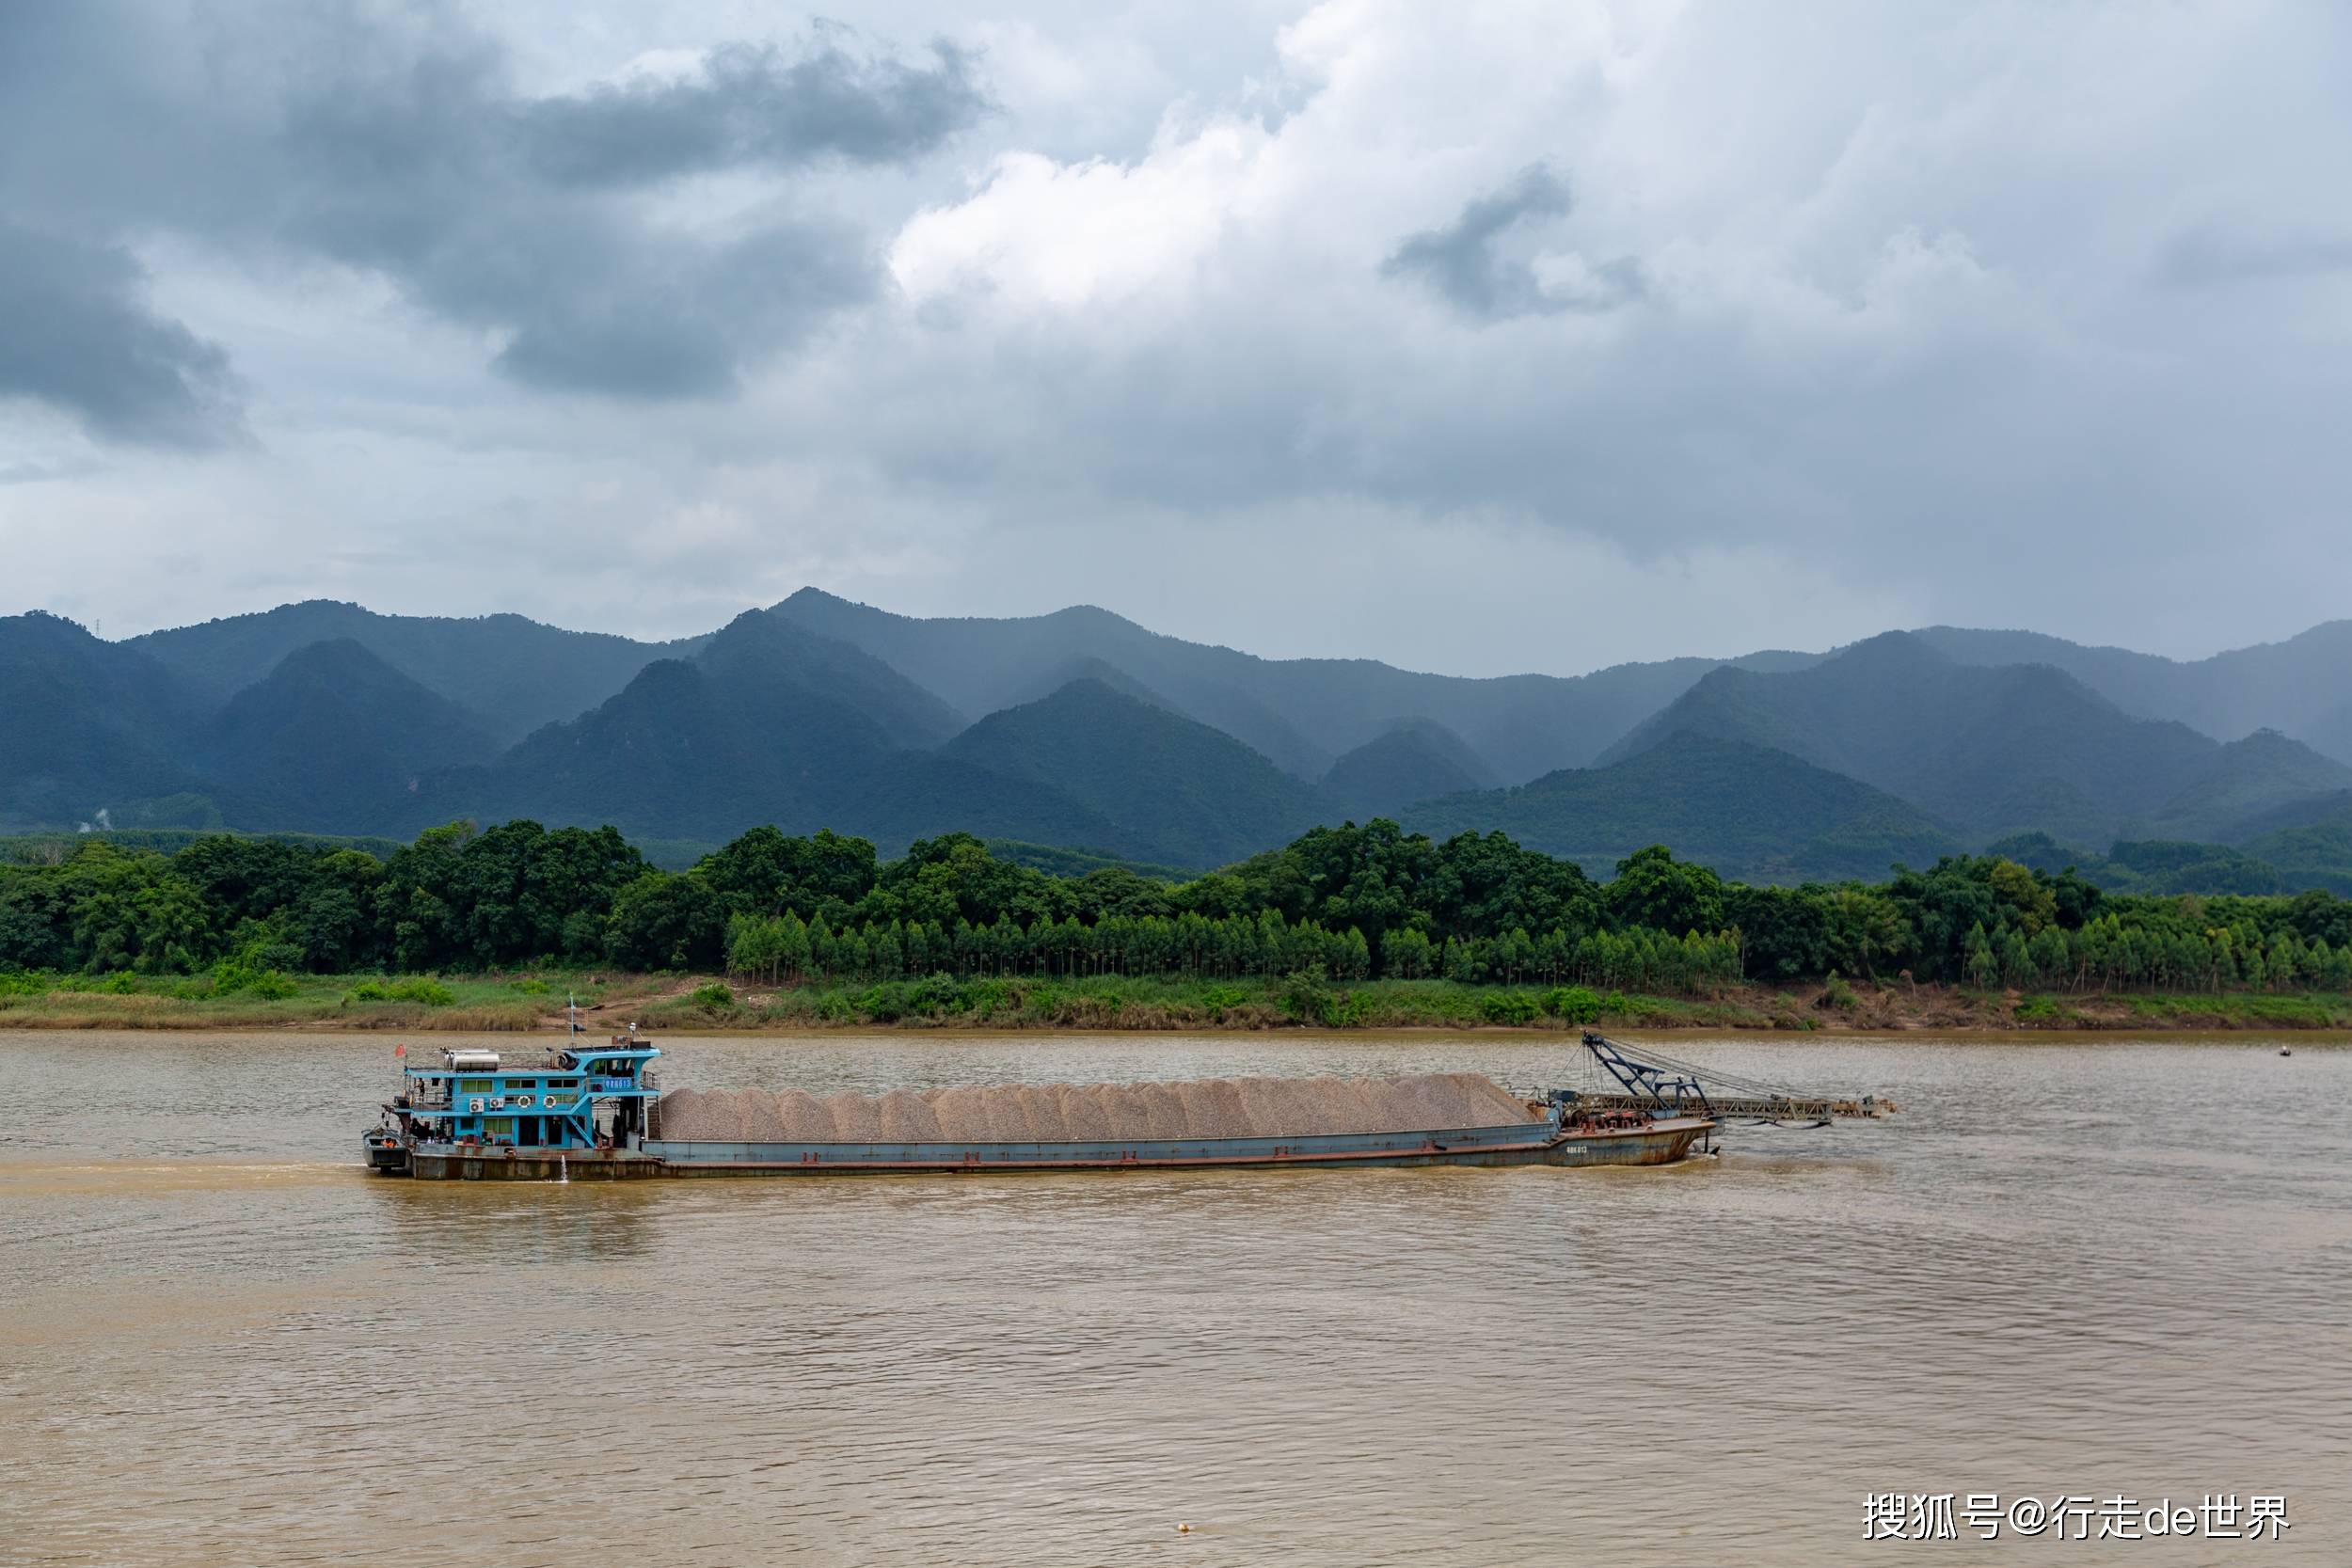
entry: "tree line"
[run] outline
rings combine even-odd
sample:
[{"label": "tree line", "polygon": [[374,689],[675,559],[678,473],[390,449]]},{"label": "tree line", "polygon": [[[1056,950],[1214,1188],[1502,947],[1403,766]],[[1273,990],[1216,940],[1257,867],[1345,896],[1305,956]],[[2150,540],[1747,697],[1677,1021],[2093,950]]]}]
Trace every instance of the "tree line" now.
[{"label": "tree line", "polygon": [[1997,856],[1958,856],[1871,884],[1745,887],[1655,846],[1624,859],[1607,882],[1492,832],[1434,840],[1379,820],[1311,832],[1289,845],[1188,881],[1159,880],[1115,867],[1062,876],[1014,862],[961,832],[921,840],[887,862],[864,838],[754,829],[679,873],[658,869],[614,830],[451,823],[382,858],[352,847],[220,834],[167,854],[93,838],[0,865],[0,973],[187,974],[231,962],[246,973],[428,974],[541,965],[722,972],[767,984],[951,975],[1186,975],[1229,979],[1318,971],[1335,980],[1422,979],[1692,993],[1828,976],[2064,990],[2352,989],[2352,902],[2319,891],[2290,896],[2112,895],[2071,871],[2042,872]]}]

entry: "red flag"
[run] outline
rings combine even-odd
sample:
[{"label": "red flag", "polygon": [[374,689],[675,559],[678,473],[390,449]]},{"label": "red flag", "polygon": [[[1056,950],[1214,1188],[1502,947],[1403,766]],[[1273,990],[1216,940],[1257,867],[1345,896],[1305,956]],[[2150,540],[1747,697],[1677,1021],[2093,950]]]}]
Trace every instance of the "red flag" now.
[{"label": "red flag", "polygon": [[405,1057],[405,1043],[396,1043],[395,1048],[395,1054],[396,1058]]}]

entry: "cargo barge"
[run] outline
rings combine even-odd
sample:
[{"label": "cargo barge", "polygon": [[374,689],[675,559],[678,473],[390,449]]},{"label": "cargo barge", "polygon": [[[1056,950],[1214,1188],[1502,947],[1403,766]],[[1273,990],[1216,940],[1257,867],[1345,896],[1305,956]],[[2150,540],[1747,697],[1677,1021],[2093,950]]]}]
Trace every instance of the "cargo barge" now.
[{"label": "cargo barge", "polygon": [[[598,1047],[580,1042],[524,1060],[485,1049],[446,1049],[437,1067],[404,1066],[402,1088],[363,1138],[367,1165],[379,1174],[431,1180],[555,1181],[701,1177],[982,1174],[1239,1167],[1350,1168],[1438,1165],[1659,1165],[1708,1149],[1721,1118],[1696,1082],[1633,1060],[1596,1035],[1585,1045],[1618,1085],[1609,1094],[1563,1089],[1518,1096],[1475,1074],[1445,1074],[1354,1084],[1332,1080],[1252,1080],[1132,1085],[1031,1085],[835,1099],[860,1134],[819,1137],[709,1136],[714,1128],[741,1131],[748,1104],[777,1129],[793,1101],[825,1119],[824,1104],[804,1095],[661,1093],[656,1065],[661,1052],[632,1031]],[[903,1135],[914,1121],[934,1122],[958,1106],[971,1126],[1009,1116],[1028,1136]],[[1297,1094],[1319,1085],[1344,1109],[1319,1117]],[[1810,1115],[1816,1102],[1773,1099],[1767,1114]],[[1413,1118],[1400,1104],[1454,1113],[1415,1125],[1377,1125]],[[1182,1126],[1184,1101],[1220,1132]],[[893,1123],[876,1108],[913,1112]]]}]

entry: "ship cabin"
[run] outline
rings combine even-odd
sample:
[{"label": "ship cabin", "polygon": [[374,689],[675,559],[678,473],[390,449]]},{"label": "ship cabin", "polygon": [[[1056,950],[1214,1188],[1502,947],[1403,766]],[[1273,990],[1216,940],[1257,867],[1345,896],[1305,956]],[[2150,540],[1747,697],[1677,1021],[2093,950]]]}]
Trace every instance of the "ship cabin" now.
[{"label": "ship cabin", "polygon": [[646,1131],[648,1106],[660,1092],[652,1064],[661,1052],[631,1032],[597,1048],[577,1039],[551,1053],[515,1053],[482,1048],[444,1048],[437,1066],[405,1066],[401,1092],[384,1107],[389,1124],[369,1138],[371,1164],[387,1170],[405,1166],[408,1148],[421,1146],[571,1150],[627,1148]]}]

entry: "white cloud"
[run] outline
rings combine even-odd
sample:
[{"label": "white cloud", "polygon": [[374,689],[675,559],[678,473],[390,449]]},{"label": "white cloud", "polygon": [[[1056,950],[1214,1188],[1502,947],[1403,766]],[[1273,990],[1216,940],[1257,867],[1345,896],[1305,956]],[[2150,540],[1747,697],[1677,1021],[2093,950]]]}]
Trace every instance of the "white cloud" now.
[{"label": "white cloud", "polygon": [[1002,153],[971,200],[918,212],[899,233],[889,255],[892,274],[916,303],[961,289],[1002,294],[1018,303],[1068,307],[1122,302],[1148,289],[1176,283],[1218,246],[1224,223],[1246,198],[1254,164],[1269,139],[1254,127],[1224,119],[1192,135],[1178,137],[1132,167],[1098,159],[1067,166],[1033,153]]}]

